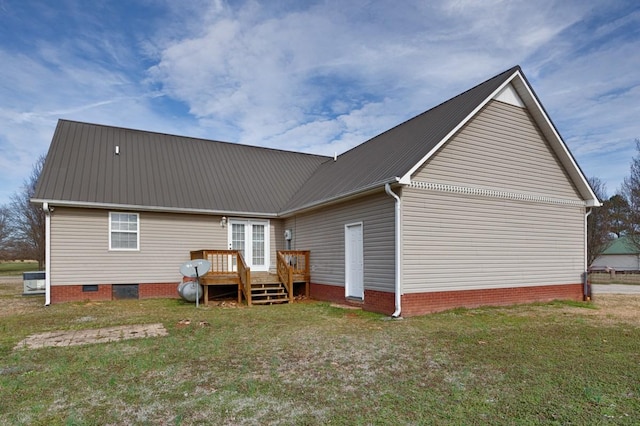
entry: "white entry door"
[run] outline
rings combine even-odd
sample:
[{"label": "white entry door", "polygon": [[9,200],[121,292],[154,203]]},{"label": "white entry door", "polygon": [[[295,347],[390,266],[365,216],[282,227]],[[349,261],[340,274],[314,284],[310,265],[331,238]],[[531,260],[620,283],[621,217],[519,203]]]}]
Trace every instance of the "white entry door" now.
[{"label": "white entry door", "polygon": [[228,239],[229,249],[234,250],[239,250],[242,254],[248,267],[255,271],[268,271],[270,258],[269,253],[269,221],[249,220],[238,220],[232,219],[229,221],[228,234]]},{"label": "white entry door", "polygon": [[354,298],[364,300],[363,257],[363,226],[361,222],[355,224],[349,224],[345,226],[345,287],[346,297]]}]

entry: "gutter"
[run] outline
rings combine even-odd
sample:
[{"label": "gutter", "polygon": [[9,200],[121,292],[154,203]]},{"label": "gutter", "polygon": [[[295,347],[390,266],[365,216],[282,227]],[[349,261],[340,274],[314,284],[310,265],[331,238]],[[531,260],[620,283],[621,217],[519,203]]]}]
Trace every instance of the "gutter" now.
[{"label": "gutter", "polygon": [[42,208],[43,208],[45,215],[45,306],[49,306],[51,303],[51,289],[50,278],[51,264],[50,235],[51,225],[50,227],[51,215],[52,210],[53,212],[53,207],[50,208],[48,202],[43,202]]},{"label": "gutter", "polygon": [[395,311],[392,315],[393,318],[399,318],[401,313],[401,276],[400,272],[401,260],[400,252],[401,244],[400,222],[401,206],[401,201],[399,196],[392,191],[389,183],[385,183],[385,191],[387,194],[395,199]]},{"label": "gutter", "polygon": [[585,212],[584,221],[584,263],[583,292],[583,301],[591,301],[591,296],[588,281],[588,254],[587,250],[588,240],[588,225],[587,221],[588,217],[592,212],[591,208]]},{"label": "gutter", "polygon": [[358,197],[377,191],[380,187],[380,186],[398,182],[398,177],[393,177],[393,178],[382,180],[360,188],[347,192],[327,197],[320,200],[311,202],[298,207],[289,209],[278,213],[277,217],[285,218],[295,214],[300,214],[314,209],[320,207],[324,207],[333,203],[337,203],[345,201],[351,198]]},{"label": "gutter", "polygon": [[146,206],[127,204],[107,203],[85,202],[81,202],[58,200],[32,199],[32,202],[47,204],[55,201],[56,206],[65,207],[73,207],[112,210],[123,210],[170,213],[185,213],[210,215],[231,216],[248,216],[258,218],[277,218],[280,216],[275,213],[261,213],[240,211],[224,210],[213,210],[190,208],[162,207],[158,206]]}]

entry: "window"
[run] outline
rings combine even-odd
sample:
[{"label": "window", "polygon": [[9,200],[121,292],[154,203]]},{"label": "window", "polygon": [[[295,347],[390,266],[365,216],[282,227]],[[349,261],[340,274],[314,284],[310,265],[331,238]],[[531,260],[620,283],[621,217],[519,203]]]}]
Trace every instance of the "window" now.
[{"label": "window", "polygon": [[136,213],[120,213],[110,212],[109,229],[109,246],[110,250],[139,250],[139,215]]}]

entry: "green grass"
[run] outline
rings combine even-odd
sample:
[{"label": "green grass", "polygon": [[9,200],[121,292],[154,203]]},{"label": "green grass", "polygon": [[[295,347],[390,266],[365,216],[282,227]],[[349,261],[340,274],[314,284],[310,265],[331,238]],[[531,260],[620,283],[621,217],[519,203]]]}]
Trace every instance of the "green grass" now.
[{"label": "green grass", "polygon": [[11,262],[0,262],[0,276],[21,276],[23,272],[36,271],[38,270],[38,262],[28,261],[21,262],[19,261]]},{"label": "green grass", "polygon": [[[246,308],[196,307],[176,300],[117,301],[104,303],[72,303],[43,307],[39,298],[30,298],[26,311],[0,318],[0,424],[84,425],[95,424],[287,424],[304,425],[345,424],[349,425],[424,424],[446,425],[491,424],[530,425],[636,424],[640,415],[640,329],[637,324],[621,322],[595,315],[592,306],[557,303],[531,305],[509,308],[465,309],[396,321],[375,314],[335,308],[323,303],[299,303],[291,305]],[[20,340],[33,333],[64,329],[78,329],[162,321],[169,336],[69,348],[13,349]],[[178,320],[191,318],[191,326],[178,327]],[[207,321],[211,326],[197,326],[199,320]]]}]

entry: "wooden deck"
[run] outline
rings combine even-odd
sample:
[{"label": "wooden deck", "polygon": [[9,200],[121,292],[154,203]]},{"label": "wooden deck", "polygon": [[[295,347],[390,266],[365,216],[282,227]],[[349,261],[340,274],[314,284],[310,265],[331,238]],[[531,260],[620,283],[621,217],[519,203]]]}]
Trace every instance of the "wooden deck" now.
[{"label": "wooden deck", "polygon": [[259,272],[252,274],[245,262],[241,252],[234,250],[204,250],[190,251],[191,260],[204,259],[211,263],[211,268],[207,273],[200,277],[200,283],[204,288],[203,303],[208,305],[209,291],[209,286],[233,285],[237,286],[237,295],[238,303],[242,303],[243,297],[246,301],[248,306],[255,304],[293,303],[294,299],[294,283],[305,283],[305,296],[309,296],[310,273],[309,268],[309,251],[277,251],[277,274],[272,274]]}]

